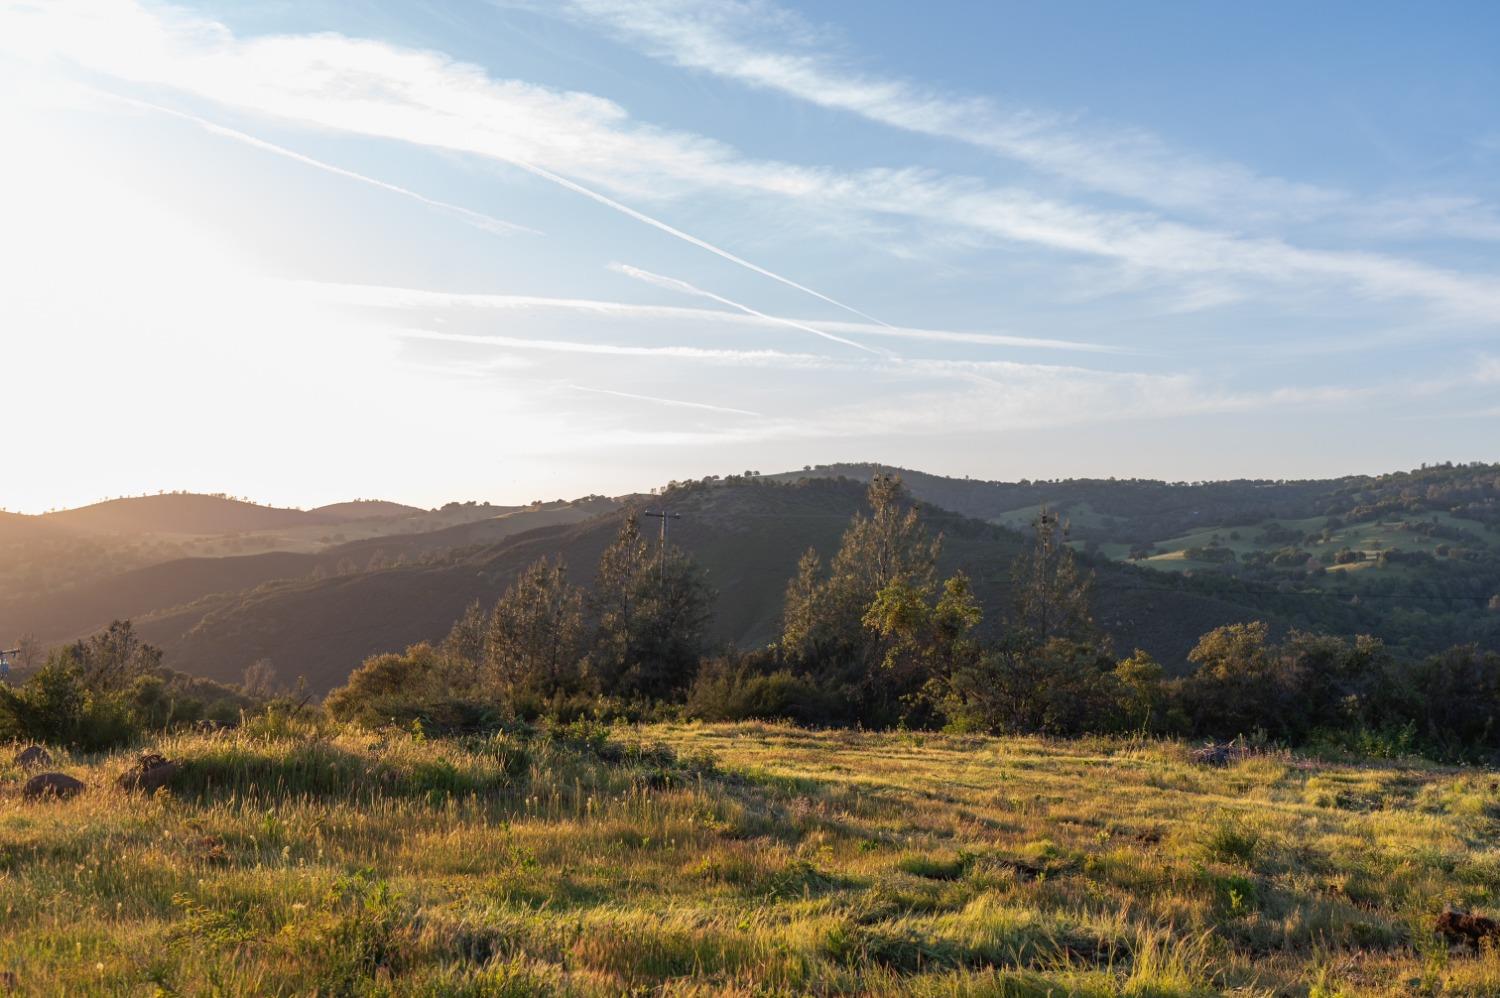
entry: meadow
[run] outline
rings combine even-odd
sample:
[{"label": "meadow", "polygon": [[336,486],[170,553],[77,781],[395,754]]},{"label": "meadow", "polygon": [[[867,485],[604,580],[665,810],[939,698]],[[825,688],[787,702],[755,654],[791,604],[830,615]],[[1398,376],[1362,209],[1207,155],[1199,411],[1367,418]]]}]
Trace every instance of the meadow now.
[{"label": "meadow", "polygon": [[808,730],[770,724],[583,726],[448,739],[395,730],[373,732],[271,714],[233,731],[167,737],[152,746],[183,765],[169,789],[130,796],[113,785],[134,755],[61,756],[54,766],[90,784],[71,801],[24,802],[19,768],[0,769],[0,986],[18,994],[527,995],[533,994],[1302,995],[1494,994],[1500,991],[1500,953],[1451,951],[1431,930],[1446,902],[1489,912],[1500,884],[1500,785],[1490,771],[1263,754],[1217,769],[1197,764],[1184,743],[1123,738],[1070,740]]}]

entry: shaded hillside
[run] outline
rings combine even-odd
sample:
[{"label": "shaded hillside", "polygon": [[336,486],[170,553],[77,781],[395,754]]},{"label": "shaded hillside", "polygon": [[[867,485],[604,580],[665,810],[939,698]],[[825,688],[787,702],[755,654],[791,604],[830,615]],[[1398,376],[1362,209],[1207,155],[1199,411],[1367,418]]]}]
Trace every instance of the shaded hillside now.
[{"label": "shaded hillside", "polygon": [[[1255,523],[1268,518],[1312,516],[1326,506],[1326,498],[1348,480],[1273,481],[1245,480],[1198,483],[1171,483],[1149,480],[1083,479],[1007,482],[949,478],[916,471],[886,468],[898,472],[913,495],[925,502],[974,518],[1020,525],[1044,503],[1070,517],[1075,537],[1110,542],[1150,541],[1205,524]],[[883,466],[868,464],[835,464],[772,476],[783,481],[809,476],[867,479]]]},{"label": "shaded hillside", "polygon": [[[1312,630],[1372,633],[1409,655],[1420,656],[1460,643],[1500,649],[1500,464],[1440,464],[1405,472],[1324,480],[1172,483],[1143,480],[1075,480],[1006,483],[951,479],[914,472],[900,472],[913,494],[927,502],[1006,526],[1024,528],[1044,503],[1070,520],[1073,545],[1098,559],[1148,568],[1139,585],[1173,589],[1257,608],[1269,619],[1283,619]],[[782,480],[843,475],[866,477],[873,465],[833,465],[773,477]],[[1187,636],[1198,633],[1195,617],[1150,625],[1164,631],[1176,625]],[[1182,598],[1173,597],[1173,612],[1183,608]]]},{"label": "shaded hillside", "polygon": [[1021,525],[1043,503],[1070,517],[1076,538],[1104,543],[1153,542],[1210,526],[1230,528],[1273,520],[1336,517],[1363,523],[1385,516],[1450,515],[1483,525],[1500,523],[1500,465],[1479,463],[1439,465],[1378,475],[1306,480],[1238,480],[1188,483],[1137,479],[1078,479],[1007,482],[951,478],[872,464],[828,464],[769,477],[788,482],[804,477],[847,477],[865,482],[879,470],[897,471],[913,495],[925,502],[980,519]]},{"label": "shaded hillside", "polygon": [[259,505],[221,496],[184,493],[173,493],[116,499],[83,507],[44,514],[42,520],[82,531],[130,534],[216,534],[257,531],[312,524],[337,522],[337,518],[306,511]]},{"label": "shaded hillside", "polygon": [[128,570],[76,585],[65,592],[0,600],[0,618],[8,632],[31,633],[44,641],[65,641],[94,631],[116,618],[141,617],[218,594],[231,595],[278,580],[349,575],[442,554],[457,548],[489,543],[538,527],[580,522],[616,506],[612,500],[594,499],[571,503],[541,504],[429,532],[377,537],[337,545],[315,553],[277,551],[251,555],[205,558],[179,558]]},{"label": "shaded hillside", "polygon": [[[562,555],[575,582],[589,583],[600,552],[615,537],[622,513],[571,526],[535,530],[434,563],[407,565],[346,577],[271,585],[244,595],[216,597],[137,621],[149,639],[164,646],[175,668],[232,680],[255,658],[270,657],[284,676],[303,674],[320,693],[337,684],[367,655],[441,637],[471,600],[493,603],[522,567],[544,555]],[[664,499],[683,518],[672,523],[672,539],[698,559],[717,594],[712,636],[717,643],[750,649],[776,639],[785,586],[801,553],[811,546],[831,556],[853,512],[863,507],[865,486],[852,481],[812,480],[787,486],[757,479],[674,488]],[[1179,579],[1160,589],[1141,585],[1142,570],[1101,563],[1099,616],[1122,648],[1147,647],[1166,661],[1179,662],[1202,630],[1255,616],[1257,612],[1230,598],[1192,591]],[[1017,532],[927,507],[924,514],[930,527],[946,536],[940,567],[945,574],[961,568],[971,575],[993,628],[1009,603],[1009,566],[1026,539]]]}]

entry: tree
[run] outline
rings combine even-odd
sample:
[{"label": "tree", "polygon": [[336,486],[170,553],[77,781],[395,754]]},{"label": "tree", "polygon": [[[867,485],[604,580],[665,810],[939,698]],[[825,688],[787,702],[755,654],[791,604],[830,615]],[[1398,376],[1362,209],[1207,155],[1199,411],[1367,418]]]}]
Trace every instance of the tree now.
[{"label": "tree", "polygon": [[1120,691],[1113,660],[1094,646],[1056,637],[1042,645],[1014,638],[991,648],[944,679],[940,688],[942,709],[951,727],[961,730],[1064,735],[1119,728]]},{"label": "tree", "polygon": [[1087,642],[1098,637],[1091,615],[1090,603],[1093,574],[1080,573],[1075,553],[1067,544],[1068,524],[1044,506],[1033,523],[1033,544],[1013,562],[1012,570],[1017,622],[1037,643],[1044,644],[1056,636]]},{"label": "tree", "polygon": [[893,711],[901,695],[896,675],[884,669],[888,641],[878,627],[866,626],[866,616],[882,591],[893,601],[930,600],[935,587],[936,560],[942,538],[932,539],[897,477],[878,475],[872,479],[867,495],[870,513],[855,513],[825,576],[815,552],[805,554],[789,586],[783,620],[782,651],[806,669],[845,689],[861,706],[860,714],[872,723],[896,720]]},{"label": "tree", "polygon": [[820,612],[826,579],[823,563],[815,549],[809,548],[799,559],[796,573],[788,583],[784,599],[781,647],[801,652],[806,657],[817,658],[828,640],[828,623]]},{"label": "tree", "polygon": [[459,618],[455,621],[440,647],[441,651],[454,658],[467,663],[477,664],[484,659],[488,627],[487,617],[479,600],[475,599],[468,604]]},{"label": "tree", "polygon": [[697,565],[675,545],[659,552],[655,558],[640,532],[637,517],[628,515],[617,538],[601,555],[594,587],[588,602],[597,622],[588,661],[590,673],[605,694],[652,698],[662,698],[685,689],[691,681],[703,650],[712,595]]},{"label": "tree", "polygon": [[[17,643],[16,665],[22,672],[29,672],[41,665],[45,658],[45,648],[35,635],[28,633],[20,637]],[[1496,597],[1496,608],[1500,610],[1500,597]]]},{"label": "tree", "polygon": [[1148,653],[1137,648],[1132,656],[1117,662],[1113,675],[1119,687],[1120,707],[1123,718],[1133,731],[1146,732],[1160,729],[1163,720],[1162,716],[1167,700],[1164,668]]},{"label": "tree", "polygon": [[486,681],[496,689],[510,695],[522,690],[547,695],[575,690],[580,682],[584,639],[582,590],[567,582],[564,562],[541,559],[526,568],[497,602],[489,618],[484,654]]},{"label": "tree", "polygon": [[945,581],[941,595],[933,602],[929,591],[904,580],[895,580],[879,591],[864,615],[864,624],[884,639],[885,652],[882,665],[888,690],[909,703],[932,681],[948,675],[973,661],[979,650],[970,635],[982,620],[982,612],[966,575],[960,572]]},{"label": "tree", "polygon": [[116,620],[104,631],[70,645],[60,653],[65,662],[78,670],[80,681],[90,691],[103,694],[115,693],[125,689],[138,677],[156,672],[161,667],[162,651],[141,641],[129,620]]},{"label": "tree", "polygon": [[262,657],[251,663],[244,671],[241,689],[246,695],[258,700],[266,700],[275,695],[280,685],[277,672],[270,659]]}]

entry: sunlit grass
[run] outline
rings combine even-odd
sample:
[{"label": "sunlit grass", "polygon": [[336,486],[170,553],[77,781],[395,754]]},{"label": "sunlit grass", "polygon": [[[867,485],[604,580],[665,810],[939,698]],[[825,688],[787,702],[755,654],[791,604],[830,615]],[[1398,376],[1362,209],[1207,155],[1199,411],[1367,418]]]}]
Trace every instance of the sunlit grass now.
[{"label": "sunlit grass", "polygon": [[1500,883],[1496,783],[1484,772],[1257,758],[1220,770],[1195,767],[1180,743],[1100,739],[1073,741],[807,731],[772,725],[679,725],[615,730],[609,740],[510,734],[460,740],[266,722],[238,733],[170,738],[155,747],[186,765],[170,793],[131,798],[112,785],[130,757],[58,758],[58,767],[90,783],[82,798],[37,805],[20,800],[20,772],[0,767],[0,979],[24,993],[431,994],[778,994],[1083,995],[1316,994],[1495,994],[1500,972],[1495,954],[1452,955],[1429,935],[1432,914],[1450,902],[1487,910]]}]

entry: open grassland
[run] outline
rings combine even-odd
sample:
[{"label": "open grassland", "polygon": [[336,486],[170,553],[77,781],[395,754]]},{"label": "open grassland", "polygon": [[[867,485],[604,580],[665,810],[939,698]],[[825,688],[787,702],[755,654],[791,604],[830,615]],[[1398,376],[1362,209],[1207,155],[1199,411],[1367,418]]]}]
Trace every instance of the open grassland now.
[{"label": "open grassland", "polygon": [[90,789],[71,801],[24,803],[17,769],[0,770],[0,989],[39,994],[654,994],[1185,995],[1494,994],[1500,991],[1500,954],[1453,954],[1431,935],[1432,917],[1447,901],[1488,910],[1500,888],[1499,793],[1492,773],[1411,766],[1332,764],[1265,755],[1216,770],[1194,765],[1180,743],[1095,740],[1064,742],[893,733],[813,732],[771,725],[678,725],[430,740],[404,732],[371,733],[260,720],[236,732],[169,739],[155,747],[185,764],[169,791],[131,798],[112,786],[129,757],[59,760]]},{"label": "open grassland", "polygon": [[[1383,551],[1435,553],[1440,546],[1469,547],[1485,551],[1494,550],[1497,537],[1482,523],[1442,512],[1426,511],[1403,518],[1396,516],[1382,520],[1350,523],[1330,531],[1327,541],[1318,538],[1329,518],[1287,519],[1275,521],[1281,527],[1307,535],[1307,539],[1294,545],[1314,555],[1346,548],[1361,552],[1370,560],[1328,567],[1336,571],[1360,571],[1375,568],[1374,559]],[[1212,526],[1155,542],[1156,554],[1142,560],[1143,565],[1173,571],[1212,569],[1216,564],[1187,558],[1185,551],[1217,545],[1232,550],[1241,559],[1258,552],[1270,553],[1288,546],[1285,541],[1261,539],[1266,524],[1234,527]],[[1408,523],[1429,524],[1463,533],[1465,541],[1432,536],[1403,526]],[[1110,558],[1128,558],[1128,546],[1103,545],[1100,551]],[[1381,572],[1390,572],[1393,567],[1381,566]]]}]

